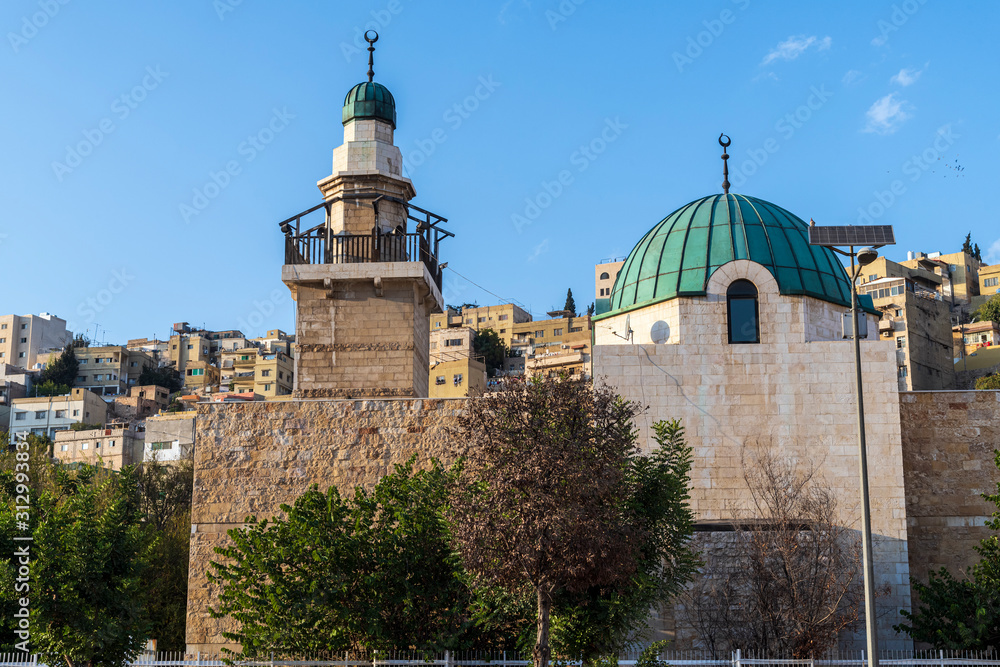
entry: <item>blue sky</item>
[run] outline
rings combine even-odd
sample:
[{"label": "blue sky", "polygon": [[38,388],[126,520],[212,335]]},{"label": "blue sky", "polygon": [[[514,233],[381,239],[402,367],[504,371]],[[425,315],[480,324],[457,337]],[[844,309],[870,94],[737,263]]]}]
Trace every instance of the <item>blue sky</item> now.
[{"label": "blue sky", "polygon": [[375,75],[397,98],[399,145],[418,193],[414,203],[448,218],[455,237],[442,245],[448,303],[498,301],[460,276],[529,308],[536,317],[561,306],[570,286],[581,309],[593,299],[593,263],[627,253],[649,228],[689,200],[721,191],[720,131],[731,135],[731,190],[767,199],[819,224],[893,224],[899,244],[885,253],[898,261],[910,250],[955,251],[970,230],[990,262],[1000,262],[1000,224],[990,198],[1000,141],[997,88],[990,74],[1000,61],[995,35],[1000,5],[986,2],[764,2],[760,0],[618,3],[589,0],[508,0],[488,2],[183,0],[169,3],[88,3],[81,0],[7,0],[0,8],[0,313],[52,312],[108,342],[165,334],[176,321],[255,334],[274,327],[294,330],[292,303],[280,279],[283,245],[276,223],[320,201],[315,183],[330,173],[332,149],[342,142],[341,107],[346,90],[366,77],[367,63],[359,36],[367,27],[379,30]]}]

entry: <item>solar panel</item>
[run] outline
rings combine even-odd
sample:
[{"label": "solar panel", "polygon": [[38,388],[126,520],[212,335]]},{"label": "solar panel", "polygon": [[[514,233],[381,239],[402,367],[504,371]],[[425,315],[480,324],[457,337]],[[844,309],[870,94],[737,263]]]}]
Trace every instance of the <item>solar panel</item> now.
[{"label": "solar panel", "polygon": [[831,246],[857,246],[894,245],[895,241],[892,226],[888,225],[862,226],[822,226],[810,225],[808,228],[810,245]]}]

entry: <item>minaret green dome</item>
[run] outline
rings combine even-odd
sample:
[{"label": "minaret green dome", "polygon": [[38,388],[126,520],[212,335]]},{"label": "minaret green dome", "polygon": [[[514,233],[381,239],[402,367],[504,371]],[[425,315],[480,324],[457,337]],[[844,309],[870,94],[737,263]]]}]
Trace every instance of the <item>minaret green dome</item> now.
[{"label": "minaret green dome", "polygon": [[346,96],[343,108],[343,125],[354,119],[374,119],[389,122],[394,130],[396,126],[396,112],[394,98],[388,89],[381,84],[371,81],[360,83],[353,87]]},{"label": "minaret green dome", "polygon": [[[612,313],[644,306],[682,296],[703,296],[712,273],[724,264],[737,259],[751,260],[766,267],[775,278],[781,294],[809,296],[842,306],[850,307],[850,282],[836,254],[830,248],[808,245],[808,225],[789,211],[763,200],[738,194],[718,194],[695,200],[672,213],[646,233],[628,256],[613,287],[609,304]],[[871,311],[871,303],[862,300],[862,306]]]}]

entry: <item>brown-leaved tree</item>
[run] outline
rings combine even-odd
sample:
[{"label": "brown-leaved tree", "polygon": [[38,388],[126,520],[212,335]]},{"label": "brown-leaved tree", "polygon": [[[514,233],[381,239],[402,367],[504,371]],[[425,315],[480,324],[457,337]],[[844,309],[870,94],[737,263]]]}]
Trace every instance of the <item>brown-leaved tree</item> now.
[{"label": "brown-leaved tree", "polygon": [[453,534],[467,570],[483,585],[497,586],[514,594],[529,592],[537,603],[537,632],[533,656],[536,667],[545,667],[550,657],[550,615],[556,594],[614,585],[634,575],[646,528],[629,508],[629,458],[637,454],[633,418],[642,411],[639,405],[621,399],[608,387],[565,378],[560,380],[505,381],[500,391],[470,401],[461,434],[465,463],[461,481],[452,501]]}]

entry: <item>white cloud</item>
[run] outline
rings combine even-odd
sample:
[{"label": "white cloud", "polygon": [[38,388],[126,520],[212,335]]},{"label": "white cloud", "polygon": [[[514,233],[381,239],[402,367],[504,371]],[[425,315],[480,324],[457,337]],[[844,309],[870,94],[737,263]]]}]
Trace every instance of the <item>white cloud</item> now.
[{"label": "white cloud", "polygon": [[917,70],[910,68],[902,68],[900,72],[891,78],[890,82],[905,87],[911,85],[917,81],[923,72],[923,69]]},{"label": "white cloud", "polygon": [[533,261],[543,254],[548,250],[549,244],[549,240],[545,239],[534,248],[532,254],[528,257],[527,261]]},{"label": "white cloud", "polygon": [[885,44],[888,40],[888,34],[883,34],[872,39],[870,43],[874,46],[879,47]]},{"label": "white cloud", "polygon": [[995,264],[1000,264],[1000,239],[997,239],[986,252],[984,257],[985,261],[992,265]]},{"label": "white cloud", "polygon": [[779,59],[787,61],[795,60],[797,58],[808,49],[813,46],[819,51],[828,50],[832,44],[832,39],[829,35],[819,39],[815,35],[807,37],[804,34],[799,36],[791,36],[784,41],[779,43],[775,48],[764,57],[761,65],[767,65],[774,61]]},{"label": "white cloud", "polygon": [[844,86],[850,85],[863,79],[864,75],[858,70],[850,69],[842,78],[842,82]]},{"label": "white cloud", "polygon": [[913,115],[907,111],[908,103],[902,100],[897,100],[893,92],[876,101],[866,112],[867,123],[864,131],[882,134],[890,134],[896,131],[900,125]]}]

